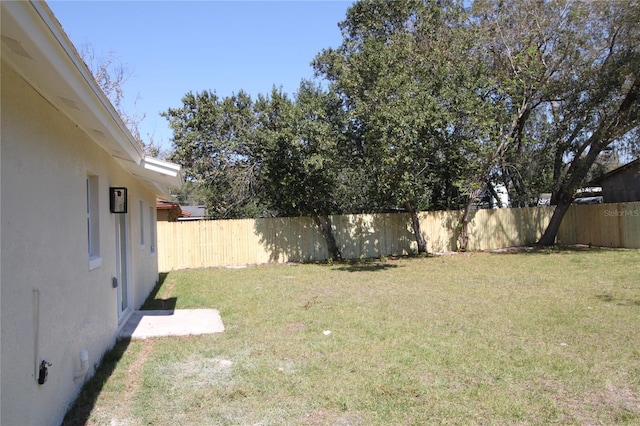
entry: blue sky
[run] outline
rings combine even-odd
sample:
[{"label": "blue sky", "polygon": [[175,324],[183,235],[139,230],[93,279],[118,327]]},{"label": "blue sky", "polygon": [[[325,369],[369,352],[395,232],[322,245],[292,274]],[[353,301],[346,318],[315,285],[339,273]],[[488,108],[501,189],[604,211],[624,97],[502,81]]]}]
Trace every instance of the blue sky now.
[{"label": "blue sky", "polygon": [[159,116],[159,112],[182,105],[181,98],[188,92],[214,91],[223,98],[243,89],[255,99],[259,93],[268,94],[274,85],[291,95],[295,93],[301,79],[314,77],[310,62],[324,48],[337,47],[342,40],[338,25],[344,18],[351,1],[75,1],[50,0],[48,4],[76,47],[89,43],[98,57],[106,58],[111,55],[129,71],[130,75],[125,85],[125,112],[146,116],[139,127],[144,141],[151,139],[165,149],[170,148],[172,133],[165,118]]}]

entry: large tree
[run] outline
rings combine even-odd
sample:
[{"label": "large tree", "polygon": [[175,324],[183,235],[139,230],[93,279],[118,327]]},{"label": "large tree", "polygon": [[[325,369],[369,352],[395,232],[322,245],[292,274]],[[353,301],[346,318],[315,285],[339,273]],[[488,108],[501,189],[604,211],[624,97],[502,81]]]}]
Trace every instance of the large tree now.
[{"label": "large tree", "polygon": [[462,205],[464,192],[481,165],[478,159],[490,138],[484,121],[490,120],[492,105],[484,95],[486,64],[469,56],[473,38],[469,27],[465,26],[462,3],[453,1],[406,1],[402,2],[363,1],[354,4],[348,11],[345,21],[340,24],[344,42],[336,49],[326,49],[317,56],[314,63],[317,72],[326,77],[343,97],[344,105],[359,136],[358,148],[372,183],[370,197],[386,208],[403,208],[409,212],[419,254],[426,251],[426,242],[420,228],[418,211],[439,208],[456,208]]},{"label": "large tree", "polygon": [[351,190],[345,178],[343,157],[338,154],[341,140],[346,137],[344,115],[339,102],[334,93],[325,92],[318,86],[308,81],[302,81],[294,99],[274,88],[270,96],[260,96],[256,103],[257,126],[256,139],[261,166],[262,198],[266,206],[278,216],[311,216],[325,239],[330,257],[335,260],[341,259],[341,253],[335,239],[330,215],[344,212]]},{"label": "large tree", "polygon": [[546,181],[551,181],[552,202],[556,207],[552,218],[538,245],[553,244],[563,217],[572,201],[576,191],[583,184],[590,169],[599,159],[603,151],[626,142],[637,143],[637,134],[640,123],[640,31],[637,24],[640,20],[640,2],[634,0],[624,1],[523,1],[516,7],[505,7],[500,0],[476,0],[473,5],[475,21],[481,30],[479,40],[495,80],[494,101],[502,106],[499,118],[502,150],[495,160],[500,178],[522,195],[532,185],[531,176],[547,176]]},{"label": "large tree", "polygon": [[253,142],[256,120],[251,97],[243,91],[229,97],[221,98],[212,92],[204,91],[200,93],[188,93],[182,98],[183,106],[179,108],[171,108],[161,115],[168,119],[173,132],[173,152],[169,159],[183,165],[187,180],[199,194],[198,198],[206,200],[208,214],[214,218],[236,218],[257,216],[262,210],[257,201],[259,165],[255,155]]},{"label": "large tree", "polygon": [[174,133],[174,151],[170,158],[185,167],[188,191],[184,196],[203,200],[207,206],[209,215],[214,218],[239,218],[263,215],[284,216],[311,216],[326,240],[330,258],[340,260],[341,254],[333,233],[330,215],[353,209],[357,191],[350,180],[351,172],[346,166],[348,156],[341,155],[342,140],[349,137],[344,112],[335,93],[324,91],[318,86],[304,80],[293,100],[275,86],[269,96],[259,95],[255,102],[244,92],[221,99],[216,94],[207,91],[197,94],[189,93],[183,97],[183,107],[172,108],[163,114],[169,121]]}]

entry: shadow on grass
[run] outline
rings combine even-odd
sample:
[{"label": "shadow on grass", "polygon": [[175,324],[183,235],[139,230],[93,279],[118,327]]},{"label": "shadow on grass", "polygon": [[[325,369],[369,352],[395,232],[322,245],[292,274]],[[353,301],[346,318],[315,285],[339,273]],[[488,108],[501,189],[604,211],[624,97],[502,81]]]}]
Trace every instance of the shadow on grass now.
[{"label": "shadow on grass", "polygon": [[140,310],[165,310],[173,312],[175,309],[177,301],[176,297],[163,298],[160,296],[158,294],[166,279],[169,273],[160,273],[158,282],[145,301]]},{"label": "shadow on grass", "polygon": [[387,264],[383,264],[377,263],[379,264],[356,264],[342,265],[335,268],[335,269],[340,271],[355,272],[373,272],[386,270],[396,268],[399,266],[395,265]]},{"label": "shadow on grass", "polygon": [[609,293],[601,294],[596,295],[596,298],[605,303],[614,303],[620,306],[640,306],[640,300],[636,299],[618,298]]},{"label": "shadow on grass", "polygon": [[115,346],[104,354],[96,371],[92,378],[85,383],[79,395],[74,403],[67,412],[63,421],[62,426],[75,426],[86,425],[97,400],[103,388],[119,363],[130,344],[131,338],[123,338],[116,341]]},{"label": "shadow on grass", "polygon": [[332,268],[339,271],[356,272],[373,272],[391,269],[398,268],[398,265],[393,264],[377,259],[366,259],[364,260],[347,260],[337,263],[329,264]]},{"label": "shadow on grass", "polygon": [[550,246],[522,246],[508,247],[497,249],[487,250],[485,251],[494,254],[523,254],[544,255],[564,253],[587,252],[594,252],[608,250],[616,250],[615,248],[599,247],[580,244],[572,245],[556,245]]}]

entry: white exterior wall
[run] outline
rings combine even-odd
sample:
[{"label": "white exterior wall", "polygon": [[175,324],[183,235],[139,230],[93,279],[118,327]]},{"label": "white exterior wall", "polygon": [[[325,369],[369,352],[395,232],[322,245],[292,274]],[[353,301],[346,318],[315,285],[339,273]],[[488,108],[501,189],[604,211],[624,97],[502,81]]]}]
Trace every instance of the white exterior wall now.
[{"label": "white exterior wall", "polygon": [[[111,286],[115,272],[115,214],[109,213],[109,186],[128,187],[129,218],[130,308],[140,307],[158,279],[157,259],[150,251],[149,206],[155,206],[155,197],[109,155],[3,62],[1,72],[1,255],[1,425],[58,425],[86,379],[93,373],[104,352],[114,345],[117,332],[126,315],[118,320],[117,291]],[[89,271],[86,187],[87,174],[97,175],[99,180],[99,230],[101,266]],[[45,385],[37,384],[38,365],[44,359],[52,362]],[[80,368],[79,351],[86,349],[89,355],[89,373],[76,379]],[[140,199],[144,206],[145,245],[140,245]]]}]

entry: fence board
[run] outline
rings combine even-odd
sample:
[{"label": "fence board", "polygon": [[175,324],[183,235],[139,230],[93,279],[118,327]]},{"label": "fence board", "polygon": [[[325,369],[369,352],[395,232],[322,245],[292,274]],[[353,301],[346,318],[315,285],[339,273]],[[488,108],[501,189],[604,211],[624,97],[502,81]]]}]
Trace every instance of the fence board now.
[{"label": "fence board", "polygon": [[[245,265],[249,264],[318,261],[327,259],[328,254],[325,242],[312,219],[304,217],[205,221],[158,222],[158,262],[160,271],[190,268]],[[375,257],[412,254],[418,250],[407,213],[332,216],[335,238],[345,258]],[[558,234],[558,241],[564,244],[590,244],[597,246],[640,248],[640,202],[630,203],[571,206],[566,214]],[[481,210],[472,212],[469,227],[469,250],[485,250],[532,244],[541,237],[553,213],[554,207]],[[456,251],[458,234],[457,227],[461,215],[460,211],[420,212],[421,228],[427,242],[427,249],[430,253]]]},{"label": "fence board", "polygon": [[572,205],[566,214],[558,234],[558,241],[564,244],[587,244],[605,247],[640,248],[640,201],[631,203],[616,203],[593,205]]}]

